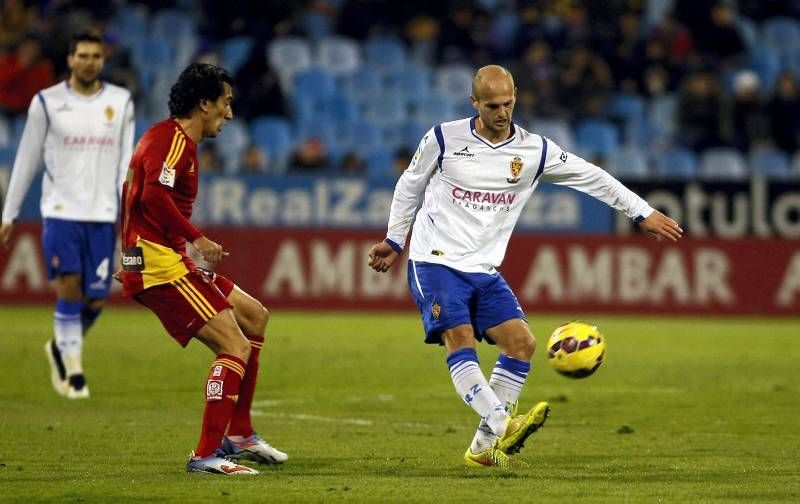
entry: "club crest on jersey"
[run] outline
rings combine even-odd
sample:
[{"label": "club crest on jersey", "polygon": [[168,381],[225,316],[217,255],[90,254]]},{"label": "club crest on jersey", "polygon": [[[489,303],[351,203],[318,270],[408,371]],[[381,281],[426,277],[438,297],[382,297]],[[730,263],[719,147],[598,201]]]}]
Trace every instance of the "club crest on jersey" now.
[{"label": "club crest on jersey", "polygon": [[176,172],[175,168],[171,167],[164,161],[161,174],[159,178],[159,182],[170,187],[174,188],[175,180],[176,176]]},{"label": "club crest on jersey", "polygon": [[519,182],[521,172],[523,168],[523,161],[519,156],[515,156],[510,162],[511,178],[507,178],[507,182],[511,184],[515,184]]},{"label": "club crest on jersey", "polygon": [[107,106],[104,111],[104,116],[105,114],[106,120],[110,123],[113,119],[115,114],[114,110],[111,106]]},{"label": "club crest on jersey", "polygon": [[434,318],[434,319],[438,320],[441,313],[441,307],[440,305],[436,303],[432,305],[432,314]]}]

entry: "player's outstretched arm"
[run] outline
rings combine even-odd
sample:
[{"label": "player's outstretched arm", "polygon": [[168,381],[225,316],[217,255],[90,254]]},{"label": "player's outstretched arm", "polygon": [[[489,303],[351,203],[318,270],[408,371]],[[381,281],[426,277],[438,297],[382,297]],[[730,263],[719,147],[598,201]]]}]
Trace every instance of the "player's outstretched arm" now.
[{"label": "player's outstretched arm", "polygon": [[203,236],[201,236],[192,242],[192,244],[202,256],[204,260],[213,263],[219,262],[224,257],[229,255],[229,253],[225,251],[221,245]]},{"label": "player's outstretched arm", "polygon": [[648,217],[639,222],[639,227],[660,242],[663,237],[676,243],[682,236],[683,231],[676,221],[655,209]]},{"label": "player's outstretched arm", "polygon": [[14,225],[13,223],[3,223],[0,227],[0,239],[4,247],[9,250],[11,246],[13,233]]},{"label": "player's outstretched arm", "polygon": [[373,245],[368,254],[369,260],[368,265],[378,272],[385,272],[390,269],[398,258],[399,254],[387,242],[380,242]]}]

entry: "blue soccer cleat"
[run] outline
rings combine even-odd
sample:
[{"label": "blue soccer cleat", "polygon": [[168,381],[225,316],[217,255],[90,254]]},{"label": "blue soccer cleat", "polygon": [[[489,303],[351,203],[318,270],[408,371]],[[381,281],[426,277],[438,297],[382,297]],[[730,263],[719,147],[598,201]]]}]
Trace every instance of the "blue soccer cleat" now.
[{"label": "blue soccer cleat", "polygon": [[235,460],[243,459],[265,464],[281,464],[288,460],[288,455],[273,447],[264,440],[255,431],[252,435],[240,441],[236,441],[227,436],[223,437],[222,449],[228,458]]},{"label": "blue soccer cleat", "polygon": [[222,474],[223,475],[257,475],[258,471],[243,465],[238,464],[227,457],[221,449],[216,449],[213,455],[203,458],[196,457],[194,452],[191,452],[186,468],[188,473]]}]

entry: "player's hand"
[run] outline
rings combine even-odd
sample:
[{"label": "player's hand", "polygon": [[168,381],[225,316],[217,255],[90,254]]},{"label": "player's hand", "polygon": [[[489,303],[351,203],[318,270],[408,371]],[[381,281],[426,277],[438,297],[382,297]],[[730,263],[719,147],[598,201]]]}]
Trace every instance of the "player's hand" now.
[{"label": "player's hand", "polygon": [[202,236],[191,243],[205,260],[210,263],[215,263],[220,261],[224,257],[229,256],[228,252],[224,250],[222,246],[204,236]]},{"label": "player's hand", "polygon": [[386,242],[380,242],[373,245],[368,254],[369,260],[368,265],[378,272],[385,272],[389,270],[400,255]]},{"label": "player's hand", "polygon": [[656,209],[652,214],[639,223],[639,227],[659,241],[664,238],[676,243],[682,236],[683,230],[676,221],[668,217]]},{"label": "player's hand", "polygon": [[3,223],[0,227],[0,239],[4,247],[8,250],[11,248],[12,240],[14,225],[13,223]]}]

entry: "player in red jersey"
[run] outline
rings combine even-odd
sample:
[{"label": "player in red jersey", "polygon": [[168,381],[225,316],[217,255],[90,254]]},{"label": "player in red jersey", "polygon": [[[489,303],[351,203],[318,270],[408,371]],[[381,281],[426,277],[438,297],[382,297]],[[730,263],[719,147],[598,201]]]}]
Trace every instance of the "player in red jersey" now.
[{"label": "player in red jersey", "polygon": [[190,456],[186,471],[225,474],[258,474],[254,469],[233,462],[242,458],[263,463],[283,463],[288,456],[266,443],[252,428],[250,413],[268,313],[261,303],[237,287],[229,279],[197,267],[186,253],[186,243],[190,241],[206,262],[215,264],[227,255],[222,246],[205,236],[189,222],[198,187],[197,144],[206,137],[215,137],[232,117],[232,78],[228,72],[214,65],[195,63],[186,68],[171,89],[169,98],[170,118],[151,127],[140,140],[131,161],[122,196],[122,270],[118,276],[123,284],[125,293],[155,313],[169,333],[184,347],[193,338],[200,340],[216,354],[206,384],[206,404],[199,443]]}]

